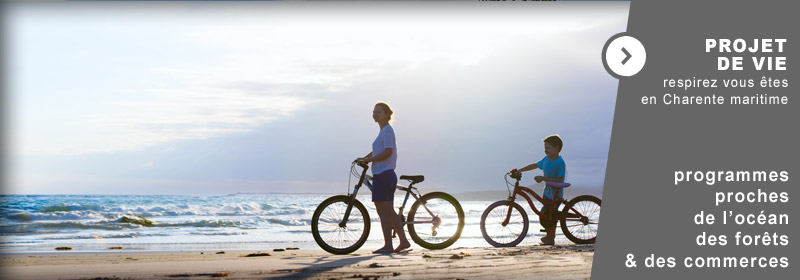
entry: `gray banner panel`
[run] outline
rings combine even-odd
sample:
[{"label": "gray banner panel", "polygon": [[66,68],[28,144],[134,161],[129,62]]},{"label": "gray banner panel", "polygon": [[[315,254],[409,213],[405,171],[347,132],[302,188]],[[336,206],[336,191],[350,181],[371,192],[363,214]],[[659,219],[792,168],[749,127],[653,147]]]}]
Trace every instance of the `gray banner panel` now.
[{"label": "gray banner panel", "polygon": [[[800,101],[792,83],[798,82],[793,58],[797,56],[798,5],[791,1],[636,1],[631,3],[627,33],[641,41],[647,52],[647,63],[638,75],[620,80],[603,197],[603,208],[592,272],[593,279],[765,279],[785,279],[796,278],[800,261],[797,250],[798,226],[791,221],[798,212],[792,201],[800,196],[795,186],[800,179],[797,144],[800,140],[797,123],[800,118]],[[788,171],[789,182],[718,182],[712,185],[702,182],[674,183],[674,171],[728,171]],[[787,38],[782,53],[705,53],[706,38],[751,40]],[[724,203],[715,207],[715,192],[757,192],[758,188],[765,192],[788,193],[788,202]],[[789,215],[789,225],[740,225],[730,222],[722,224],[722,211],[759,215],[762,210],[766,213],[784,213]],[[726,105],[665,105],[663,97],[666,93],[691,96],[717,95],[725,97]],[[736,232],[746,235],[787,235],[788,246],[736,245]],[[788,97],[787,105],[729,105],[730,96],[751,96],[757,94]],[[786,56],[786,71],[755,71],[751,60],[752,56]],[[694,79],[718,79],[718,88],[664,88],[664,79]],[[788,258],[788,268],[741,267],[742,257],[749,262],[754,257]],[[688,256],[691,264],[698,264],[697,257],[706,265],[716,257],[734,257],[740,260],[736,268],[687,268],[685,261]],[[743,56],[742,71],[717,71],[718,56]],[[727,236],[727,244],[723,246],[696,245],[696,238],[703,233]],[[652,254],[656,257],[674,257],[675,267],[647,267],[646,259]],[[722,79],[753,79],[756,85],[751,88],[724,88]],[[782,88],[761,88],[761,77],[787,79],[789,86]],[[715,215],[717,221],[712,225],[695,225],[693,216],[701,211]],[[645,96],[656,96],[658,105],[643,105],[640,99]],[[626,267],[627,254],[633,254],[636,267]]]}]

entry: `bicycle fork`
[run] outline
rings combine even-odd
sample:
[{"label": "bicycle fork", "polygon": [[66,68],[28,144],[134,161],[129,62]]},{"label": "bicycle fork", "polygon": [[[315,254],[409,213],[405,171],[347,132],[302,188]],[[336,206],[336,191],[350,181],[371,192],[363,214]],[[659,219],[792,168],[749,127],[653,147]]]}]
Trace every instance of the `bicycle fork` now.
[{"label": "bicycle fork", "polygon": [[502,223],[501,225],[504,227],[507,226],[510,221],[511,216],[515,199],[516,195],[512,196],[509,196],[508,201],[508,209],[506,217]]},{"label": "bicycle fork", "polygon": [[[352,209],[359,189],[365,182],[365,178],[367,170],[367,165],[359,165],[364,168],[361,175],[359,180],[355,187],[353,192],[350,196],[350,198],[342,220],[339,224],[339,228],[345,228],[349,218]],[[370,183],[366,182],[369,188],[372,189]]]},{"label": "bicycle fork", "polygon": [[508,209],[506,217],[502,223],[503,227],[507,226],[510,221],[511,216],[516,196],[516,193],[519,189],[519,178],[517,178],[514,188],[514,192],[509,194],[508,201]]}]

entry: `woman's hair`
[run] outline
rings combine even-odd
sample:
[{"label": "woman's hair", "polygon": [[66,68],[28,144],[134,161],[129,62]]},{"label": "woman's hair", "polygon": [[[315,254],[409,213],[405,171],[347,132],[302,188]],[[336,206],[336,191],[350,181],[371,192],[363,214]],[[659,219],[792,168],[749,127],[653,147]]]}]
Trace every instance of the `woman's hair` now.
[{"label": "woman's hair", "polygon": [[380,106],[383,111],[388,115],[388,120],[391,120],[393,112],[388,104],[384,102],[379,102],[375,104],[376,107]]},{"label": "woman's hair", "polygon": [[563,147],[563,142],[562,140],[558,134],[553,134],[555,135],[551,135],[541,141],[545,142],[543,143],[547,143],[553,146],[553,147],[557,147],[559,151],[560,152]]}]

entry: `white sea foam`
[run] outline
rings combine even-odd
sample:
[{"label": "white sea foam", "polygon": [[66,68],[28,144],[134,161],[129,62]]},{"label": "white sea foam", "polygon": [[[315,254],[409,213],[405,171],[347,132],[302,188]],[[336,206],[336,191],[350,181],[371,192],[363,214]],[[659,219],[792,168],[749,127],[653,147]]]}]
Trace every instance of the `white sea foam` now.
[{"label": "white sea foam", "polygon": [[[303,194],[242,194],[221,196],[117,195],[44,195],[40,196],[6,195],[0,196],[0,232],[4,237],[0,242],[0,251],[49,251],[58,246],[70,246],[77,249],[100,250],[116,245],[146,249],[169,248],[196,249],[223,244],[228,248],[245,245],[231,245],[236,244],[304,244],[316,247],[310,231],[311,217],[318,204],[331,195]],[[478,224],[482,211],[492,202],[466,201],[461,203],[466,215],[466,226],[459,243],[483,244]],[[120,222],[123,216],[140,216],[153,222],[152,226]],[[368,197],[358,197],[367,208],[373,223],[379,223],[378,215]],[[373,224],[369,242],[378,242],[382,240],[379,225]],[[454,218],[456,213],[445,213],[444,218]],[[397,196],[396,207],[402,202],[402,196]],[[407,204],[406,214],[411,205]]]}]

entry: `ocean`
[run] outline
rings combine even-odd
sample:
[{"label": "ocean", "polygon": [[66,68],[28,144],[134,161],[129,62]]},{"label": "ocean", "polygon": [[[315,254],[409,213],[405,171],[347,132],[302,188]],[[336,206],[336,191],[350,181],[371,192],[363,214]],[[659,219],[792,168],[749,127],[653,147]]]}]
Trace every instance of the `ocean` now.
[{"label": "ocean", "polygon": [[[270,250],[274,248],[297,247],[303,249],[319,249],[311,233],[311,217],[318,204],[333,194],[231,194],[223,195],[0,195],[0,253],[54,252],[54,248],[63,246],[72,247],[71,251],[88,252],[108,251],[110,247],[122,247],[127,250],[157,251],[250,250]],[[480,215],[492,201],[460,201],[466,217],[465,227],[461,237],[452,247],[476,247],[491,246],[484,241],[479,228]],[[367,195],[359,195],[359,199],[368,209],[373,224],[369,240],[362,248],[379,248],[383,243],[378,217],[367,190]],[[529,235],[521,245],[538,243],[539,230],[538,217],[525,205],[530,221]],[[136,219],[137,215],[153,222],[152,227],[124,221],[123,217]],[[403,196],[395,196],[396,209],[402,202]],[[406,213],[411,204],[413,199],[406,205]]]}]

